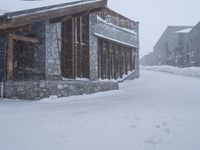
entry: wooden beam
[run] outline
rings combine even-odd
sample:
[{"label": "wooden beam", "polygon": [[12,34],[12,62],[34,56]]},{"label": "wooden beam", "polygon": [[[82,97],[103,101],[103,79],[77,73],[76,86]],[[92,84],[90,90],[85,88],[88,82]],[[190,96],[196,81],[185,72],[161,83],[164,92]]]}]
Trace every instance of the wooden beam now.
[{"label": "wooden beam", "polygon": [[20,35],[12,35],[13,39],[17,41],[23,41],[33,43],[40,43],[40,41],[36,38],[26,36]]},{"label": "wooden beam", "polygon": [[25,36],[19,35],[15,35],[11,33],[8,33],[8,42],[7,57],[7,79],[9,80],[13,80],[13,48],[14,42],[12,41],[17,40],[18,42],[18,40],[34,43],[39,43],[39,40],[35,38]]},{"label": "wooden beam", "polygon": [[27,32],[31,30],[32,25],[30,24],[28,24],[28,25],[16,27],[14,27],[6,29],[0,29],[0,34],[3,33],[3,34],[7,33],[8,35],[8,33],[19,32]]},{"label": "wooden beam", "polygon": [[72,18],[72,15],[68,15],[70,16],[64,16],[50,19],[50,23],[53,24],[51,23],[63,22]]},{"label": "wooden beam", "polygon": [[7,79],[9,80],[13,80],[13,34],[9,33],[8,36],[8,42],[7,57]]}]

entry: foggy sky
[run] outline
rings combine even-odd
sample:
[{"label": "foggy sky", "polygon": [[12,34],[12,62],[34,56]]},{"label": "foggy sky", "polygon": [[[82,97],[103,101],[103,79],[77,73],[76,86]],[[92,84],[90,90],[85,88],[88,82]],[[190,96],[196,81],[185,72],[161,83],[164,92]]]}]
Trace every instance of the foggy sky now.
[{"label": "foggy sky", "polygon": [[[112,9],[133,20],[140,22],[140,57],[149,52],[153,51],[153,47],[165,29],[169,25],[190,25],[194,26],[196,24],[200,21],[200,0],[108,0],[108,6]],[[13,11],[27,8],[37,7],[47,5],[51,5],[59,3],[63,3],[68,2],[74,0],[47,0],[32,2],[26,2],[18,0],[10,0],[4,1],[2,0],[0,4],[0,9]]]}]

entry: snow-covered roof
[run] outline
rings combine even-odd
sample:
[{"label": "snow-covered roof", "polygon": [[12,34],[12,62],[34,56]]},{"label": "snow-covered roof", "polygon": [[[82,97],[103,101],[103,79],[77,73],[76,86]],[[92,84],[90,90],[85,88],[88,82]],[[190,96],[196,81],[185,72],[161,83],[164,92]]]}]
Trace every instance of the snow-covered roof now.
[{"label": "snow-covered roof", "polygon": [[[83,11],[90,10],[91,10],[104,7],[108,4],[106,0],[72,0],[63,0],[62,1],[66,3],[59,3],[61,0],[58,0],[56,2],[52,3],[44,3],[48,0],[44,0],[39,7],[36,7],[36,5],[33,5],[29,7],[18,7],[14,8],[15,11],[8,12],[3,15],[0,15],[0,29],[4,29],[9,28],[15,26],[16,21],[18,25],[27,25],[25,24],[36,22],[48,17],[49,18],[62,17],[60,16],[67,15],[71,15],[75,13],[79,13]],[[40,3],[39,2],[39,0],[38,3],[34,3],[36,4]],[[21,2],[24,4],[26,3]],[[51,5],[54,4],[56,5]]]},{"label": "snow-covered roof", "polygon": [[27,1],[17,0],[14,0],[10,1],[5,1],[1,3],[0,10],[0,15],[3,15],[5,13],[19,11],[23,10],[36,8],[41,7],[49,6],[51,5],[55,5],[61,3],[65,3],[77,1],[78,0],[50,0],[34,1]]},{"label": "snow-covered roof", "polygon": [[[9,5],[5,5],[8,3],[4,2],[6,3],[0,8],[4,8],[0,10],[7,10],[5,11],[0,11],[2,12],[0,15],[2,15],[6,12],[7,17],[10,17],[8,18],[15,16],[21,16],[29,14],[39,13],[51,10],[61,9],[67,7],[79,5],[95,2],[101,1],[103,0],[56,0],[58,1],[52,0],[34,1],[23,1],[15,0],[13,1],[17,4],[16,7],[12,7]],[[19,5],[18,3],[17,1],[19,1]]]},{"label": "snow-covered roof", "polygon": [[192,29],[193,28],[188,28],[186,29],[181,30],[174,32],[177,33],[189,33]]}]

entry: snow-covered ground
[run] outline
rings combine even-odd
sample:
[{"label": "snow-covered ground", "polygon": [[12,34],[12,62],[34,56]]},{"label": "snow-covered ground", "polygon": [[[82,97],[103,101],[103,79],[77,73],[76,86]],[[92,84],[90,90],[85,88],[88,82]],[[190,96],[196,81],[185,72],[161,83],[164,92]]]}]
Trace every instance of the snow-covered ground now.
[{"label": "snow-covered ground", "polygon": [[141,70],[141,79],[120,83],[120,90],[89,95],[78,96],[65,98],[50,98],[35,102],[6,100],[0,101],[0,149],[5,150],[199,150],[200,146],[200,79],[191,77],[173,75],[173,74],[147,70]]},{"label": "snow-covered ground", "polygon": [[174,74],[179,75],[187,76],[200,77],[200,67],[191,67],[179,68],[171,66],[141,66],[142,69],[149,70],[157,71],[161,72],[165,72]]}]

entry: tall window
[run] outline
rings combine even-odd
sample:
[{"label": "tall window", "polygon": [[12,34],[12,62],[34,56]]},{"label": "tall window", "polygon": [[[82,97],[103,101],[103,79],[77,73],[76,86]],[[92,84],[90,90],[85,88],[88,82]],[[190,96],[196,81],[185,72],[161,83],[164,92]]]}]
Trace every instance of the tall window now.
[{"label": "tall window", "polygon": [[89,68],[89,21],[89,17],[87,14],[86,16],[82,15],[84,16],[71,17],[73,18],[67,20],[62,23],[62,53],[61,51],[62,56],[61,65],[62,75],[67,78],[73,78],[75,79],[76,77],[81,78],[89,78],[90,73]]}]

